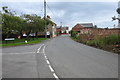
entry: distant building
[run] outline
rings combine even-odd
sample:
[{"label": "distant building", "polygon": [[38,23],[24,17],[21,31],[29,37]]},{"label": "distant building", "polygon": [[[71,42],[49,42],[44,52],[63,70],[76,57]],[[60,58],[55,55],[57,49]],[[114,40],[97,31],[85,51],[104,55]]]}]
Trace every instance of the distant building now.
[{"label": "distant building", "polygon": [[71,29],[74,31],[81,33],[81,31],[86,30],[90,30],[88,29],[94,28],[93,23],[79,23],[81,24],[77,24]]},{"label": "distant building", "polygon": [[56,26],[56,29],[57,35],[61,34],[61,26]]},{"label": "distant building", "polygon": [[73,31],[80,32],[80,30],[84,28],[84,27],[79,24],[76,24],[72,29]]},{"label": "distant building", "polygon": [[70,33],[69,32],[69,27],[62,27],[61,29],[61,33],[66,34]]},{"label": "distant building", "polygon": [[65,27],[57,26],[56,29],[57,33],[60,34],[68,34],[69,32],[69,27]]},{"label": "distant building", "polygon": [[56,24],[54,22],[53,24],[49,24],[48,27],[48,32],[50,35],[50,37],[56,37]]},{"label": "distant building", "polygon": [[93,26],[94,28],[93,23],[81,23],[80,25],[84,27],[85,28],[93,28]]}]

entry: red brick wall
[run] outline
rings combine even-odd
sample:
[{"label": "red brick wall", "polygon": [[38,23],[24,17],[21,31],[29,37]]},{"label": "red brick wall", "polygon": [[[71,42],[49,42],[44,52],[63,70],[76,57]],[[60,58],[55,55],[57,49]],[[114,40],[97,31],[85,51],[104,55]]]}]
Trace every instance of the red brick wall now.
[{"label": "red brick wall", "polygon": [[113,34],[120,35],[120,28],[115,28],[117,29],[113,28],[115,29],[96,29],[93,28],[89,29],[91,31],[90,34],[80,34],[80,39],[83,40],[91,40],[96,39],[107,36]]}]

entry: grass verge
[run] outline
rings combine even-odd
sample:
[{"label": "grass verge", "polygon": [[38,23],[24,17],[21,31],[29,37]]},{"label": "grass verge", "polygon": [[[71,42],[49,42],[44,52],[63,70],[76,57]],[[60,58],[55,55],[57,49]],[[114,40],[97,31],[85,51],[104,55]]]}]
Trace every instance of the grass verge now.
[{"label": "grass verge", "polygon": [[35,39],[31,39],[26,43],[25,44],[25,39],[16,40],[13,42],[11,41],[7,43],[6,44],[4,40],[2,44],[0,44],[0,47],[6,47],[17,46],[21,45],[34,44],[40,43],[42,41],[47,39],[45,38],[39,38],[37,39],[36,37]]},{"label": "grass verge", "polygon": [[112,34],[114,35],[110,35],[99,39],[91,40],[84,41],[79,38],[80,39],[72,37],[71,38],[72,40],[82,43],[86,45],[90,46],[101,49],[112,52],[120,54],[120,35],[116,35]]}]

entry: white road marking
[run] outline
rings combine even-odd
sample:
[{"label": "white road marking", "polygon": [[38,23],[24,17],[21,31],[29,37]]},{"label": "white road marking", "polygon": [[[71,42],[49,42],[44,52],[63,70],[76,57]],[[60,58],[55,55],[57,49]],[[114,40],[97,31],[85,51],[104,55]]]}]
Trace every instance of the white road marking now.
[{"label": "white road marking", "polygon": [[45,53],[45,50],[46,46],[44,46],[43,49],[43,53]]},{"label": "white road marking", "polygon": [[45,45],[43,44],[38,48],[37,53],[40,53],[40,49],[43,48],[41,47]]},{"label": "white road marking", "polygon": [[53,72],[55,71],[53,69],[50,64],[49,67],[52,73]]},{"label": "white road marking", "polygon": [[44,55],[45,56],[46,56],[45,52]]},{"label": "white road marking", "polygon": [[53,75],[56,80],[60,80],[56,74],[49,61],[45,53],[45,50],[46,46],[44,45],[43,49],[43,53],[46,60],[48,66]]},{"label": "white road marking", "polygon": [[50,63],[47,59],[46,61],[49,66],[50,64]]},{"label": "white road marking", "polygon": [[15,55],[20,54],[33,54],[37,52],[21,52],[19,53],[3,53],[1,54],[5,55],[12,54],[10,55],[15,54],[17,54]]},{"label": "white road marking", "polygon": [[54,73],[53,72],[53,76],[58,80],[59,80],[58,76]]},{"label": "white road marking", "polygon": [[45,59],[48,60],[47,56],[45,56]]}]

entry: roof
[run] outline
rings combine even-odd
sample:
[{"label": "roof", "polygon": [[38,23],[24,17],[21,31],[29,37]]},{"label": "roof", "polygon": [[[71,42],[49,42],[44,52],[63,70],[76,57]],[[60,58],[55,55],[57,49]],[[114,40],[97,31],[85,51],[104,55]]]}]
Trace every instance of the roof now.
[{"label": "roof", "polygon": [[93,23],[81,23],[80,25],[86,28],[93,28],[93,26],[94,28]]},{"label": "roof", "polygon": [[68,27],[62,27],[62,30],[68,30],[70,28]]},{"label": "roof", "polygon": [[84,28],[84,27],[79,24],[77,24],[71,29],[74,31],[79,31]]},{"label": "roof", "polygon": [[72,28],[82,28],[84,27],[79,24],[77,24]]},{"label": "roof", "polygon": [[61,28],[61,26],[56,26],[56,28]]}]

